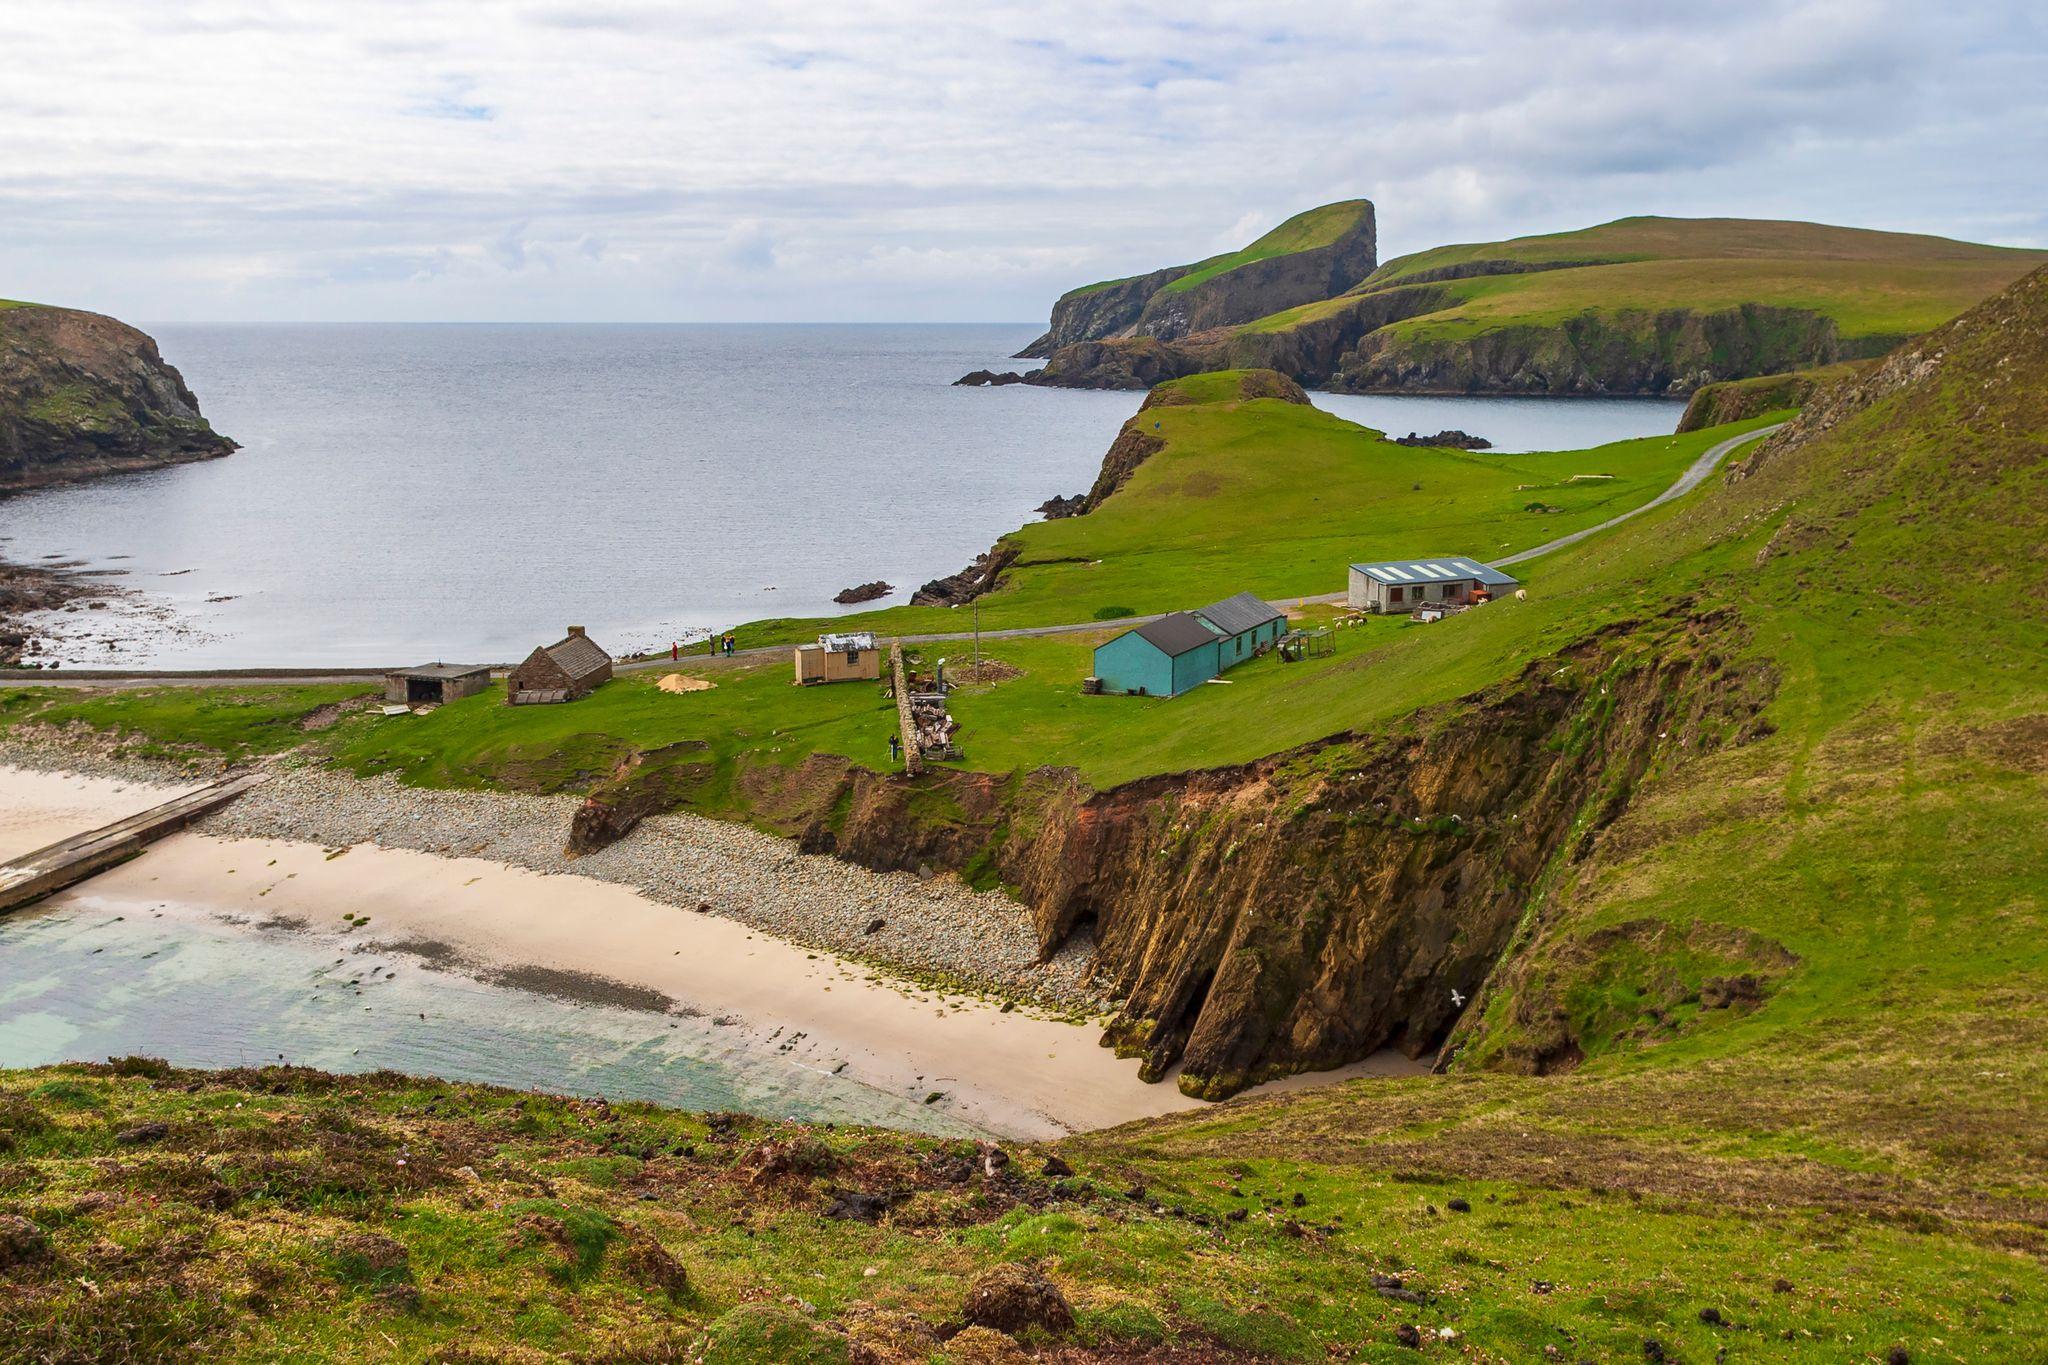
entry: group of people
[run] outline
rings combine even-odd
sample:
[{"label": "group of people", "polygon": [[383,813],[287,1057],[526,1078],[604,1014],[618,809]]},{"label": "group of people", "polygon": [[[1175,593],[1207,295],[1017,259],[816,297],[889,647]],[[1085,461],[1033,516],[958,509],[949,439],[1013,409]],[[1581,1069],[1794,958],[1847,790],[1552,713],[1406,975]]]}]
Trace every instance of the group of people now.
[{"label": "group of people", "polygon": [[[722,654],[727,657],[734,656],[736,648],[736,637],[734,632],[727,631],[722,634],[713,633],[706,638],[710,653],[714,656]],[[680,661],[680,642],[672,641],[671,648],[671,661]]]}]

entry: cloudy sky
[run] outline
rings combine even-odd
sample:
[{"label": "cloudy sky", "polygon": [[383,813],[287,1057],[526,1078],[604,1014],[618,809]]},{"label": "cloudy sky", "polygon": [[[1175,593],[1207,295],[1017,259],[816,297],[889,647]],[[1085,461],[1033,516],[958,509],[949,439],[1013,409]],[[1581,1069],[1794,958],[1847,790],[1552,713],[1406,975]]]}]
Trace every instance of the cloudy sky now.
[{"label": "cloudy sky", "polygon": [[0,21],[0,295],[74,304],[137,319],[1035,320],[1063,287],[1226,250],[1301,207],[1362,194],[1377,202],[1383,257],[1440,243],[1581,226],[1632,213],[1800,218],[2048,246],[2048,27],[2035,0],[1721,0],[1710,7],[1627,0],[1318,0],[976,3],[849,0],[7,0]]}]

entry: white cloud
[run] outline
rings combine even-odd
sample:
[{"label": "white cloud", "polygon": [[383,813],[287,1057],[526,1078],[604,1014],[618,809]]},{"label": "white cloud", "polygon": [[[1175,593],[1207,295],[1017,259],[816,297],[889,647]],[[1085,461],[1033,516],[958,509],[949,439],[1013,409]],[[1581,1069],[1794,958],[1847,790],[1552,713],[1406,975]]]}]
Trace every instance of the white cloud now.
[{"label": "white cloud", "polygon": [[2048,163],[2048,45],[2032,6],[1960,0],[1937,8],[1891,0],[1743,0],[1708,8],[1607,0],[1476,0],[1451,12],[1410,3],[1064,0],[980,6],[862,0],[595,0],[250,0],[15,0],[0,15],[0,295],[65,301],[143,319],[245,317],[1034,318],[1072,283],[1197,258],[1243,242],[1298,208],[1362,193],[1377,201],[1383,256],[1438,243],[1561,229],[1637,212],[1801,217],[2048,245],[2040,172]]}]

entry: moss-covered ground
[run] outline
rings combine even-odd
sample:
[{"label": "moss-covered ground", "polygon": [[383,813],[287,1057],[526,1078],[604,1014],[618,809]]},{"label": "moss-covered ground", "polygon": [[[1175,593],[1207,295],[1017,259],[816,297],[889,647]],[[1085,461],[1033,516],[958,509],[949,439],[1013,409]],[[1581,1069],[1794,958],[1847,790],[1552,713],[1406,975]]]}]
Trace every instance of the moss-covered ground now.
[{"label": "moss-covered ground", "polygon": [[[1045,1271],[1073,1304],[1072,1333],[1023,1337],[1057,1360],[1414,1360],[1397,1333],[1407,1326],[1436,1358],[1601,1360],[1880,1360],[1897,1344],[1921,1359],[2020,1361],[2048,1327],[2037,1275],[1989,1226],[1957,1227],[1935,1212],[1869,1217],[1850,1190],[1819,1192],[1769,1177],[1785,1160],[1680,1151],[1663,1170],[1629,1165],[1624,1141],[1594,1179],[1576,1166],[1570,1117],[1508,1140],[1494,1175],[1473,1175],[1468,1125],[1516,1098],[1501,1081],[1366,1083],[1063,1144],[1072,1177],[1043,1175],[1045,1151],[1012,1147],[993,1176],[972,1144],[571,1101],[380,1075],[332,1078],[288,1069],[204,1075],[133,1062],[0,1075],[0,1195],[12,1259],[0,1271],[9,1360],[696,1360],[730,1362],[958,1360],[939,1341],[976,1277],[1000,1261]],[[846,1192],[878,1196],[887,1212],[879,1226],[829,1213]]]}]

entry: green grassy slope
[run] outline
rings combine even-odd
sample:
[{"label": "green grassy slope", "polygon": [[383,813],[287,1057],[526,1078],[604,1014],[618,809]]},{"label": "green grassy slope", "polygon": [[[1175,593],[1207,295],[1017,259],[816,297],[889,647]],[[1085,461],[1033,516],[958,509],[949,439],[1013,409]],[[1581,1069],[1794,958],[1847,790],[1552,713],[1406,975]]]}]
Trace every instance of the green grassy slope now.
[{"label": "green grassy slope", "polygon": [[[1163,1341],[1171,1359],[1413,1359],[1401,1327],[1443,1358],[1649,1360],[2028,1360],[2048,1336],[2048,1123],[2048,690],[2048,572],[2033,551],[2048,538],[2048,274],[2040,275],[1824,398],[1795,431],[1702,490],[1545,563],[1528,599],[1389,634],[1267,683],[1292,695],[1258,724],[1380,725],[1596,633],[1617,658],[1679,618],[1776,680],[1763,732],[1732,748],[1664,755],[1617,818],[1590,822],[1536,890],[1511,953],[1468,1013],[1449,1077],[1359,1081],[1130,1126],[1064,1144],[1078,1181],[931,1176],[927,1140],[744,1130],[721,1138],[701,1119],[379,1080],[337,1087],[290,1076],[120,1077],[75,1068],[2,1078],[0,1210],[30,1222],[45,1251],[0,1283],[0,1310],[40,1352],[407,1357],[458,1339],[475,1352],[582,1351],[594,1358],[847,1359],[881,1314],[907,1345],[860,1348],[883,1360],[944,1358],[914,1328],[956,1319],[969,1281],[994,1261],[1040,1263],[1073,1298],[1079,1323],[1051,1359],[1127,1359]],[[876,1229],[824,1217],[834,1189],[908,1196]],[[168,1124],[160,1146],[118,1146],[113,1133],[148,1117]],[[776,1164],[758,1150],[767,1137],[823,1145]],[[691,1275],[686,1292],[643,1250],[651,1237]],[[1204,689],[1227,705],[1255,688]]]},{"label": "green grassy slope", "polygon": [[[706,1365],[1023,1360],[982,1334],[954,1339],[970,1286],[993,1265],[1029,1265],[1046,1272],[1072,1305],[1072,1330],[1019,1332],[1048,1361],[1415,1360],[1396,1334],[1405,1325],[1429,1337],[1430,1355],[1461,1358],[1641,1361],[1653,1340],[1673,1359],[1880,1360],[1893,1343],[1911,1343],[1915,1359],[2017,1360],[2048,1325],[2028,1266],[2003,1249],[1790,1200],[1762,1216],[1644,1191],[1621,1170],[1600,1190],[1438,1174],[1413,1139],[1357,1163],[1361,1133],[1327,1127],[1335,1103],[1377,1094],[1381,1122],[1428,1124],[1418,1085],[1356,1086],[1279,1109],[1251,1107],[1066,1145],[1074,1178],[1044,1178],[1040,1154],[1023,1151],[994,1179],[981,1173],[973,1146],[910,1136],[770,1125],[377,1076],[336,1079],[277,1069],[207,1076],[130,1064],[0,1075],[0,1113],[10,1132],[4,1207],[30,1227],[0,1284],[12,1359],[705,1361]],[[881,1227],[824,1215],[840,1190],[884,1193],[895,1206]],[[1456,1098],[1474,1108],[1495,1095],[1464,1086]],[[164,1126],[153,1140],[116,1141],[149,1123]]]},{"label": "green grassy slope", "polygon": [[[1012,534],[1023,559],[980,609],[985,630],[1190,608],[1246,589],[1276,598],[1342,591],[1350,561],[1437,552],[1495,557],[1606,519],[1655,495],[1703,450],[1746,425],[1617,443],[1589,451],[1507,456],[1393,446],[1374,432],[1300,404],[1226,400],[1152,406],[1136,420],[1166,442],[1104,506],[1083,517],[1034,524]],[[953,709],[967,727],[965,767],[999,773],[1059,762],[1100,786],[1159,772],[1240,761],[1462,695],[1585,627],[1583,608],[1561,615],[1543,610],[1549,561],[1521,570],[1533,598],[1460,619],[1455,638],[1429,638],[1390,618],[1343,630],[1336,656],[1290,666],[1266,658],[1231,671],[1231,683],[1171,700],[1080,696],[1094,646],[1123,628],[1110,619],[1099,633],[987,642],[985,652],[1022,671],[1020,677],[958,694]],[[487,693],[418,717],[349,716],[316,741],[356,772],[393,771],[425,784],[582,789],[629,751],[701,740],[722,774],[700,797],[703,809],[732,814],[738,767],[793,764],[815,752],[881,765],[894,712],[870,687],[791,688],[785,659],[752,668],[719,672],[712,693],[664,694],[652,674],[626,675],[574,707],[511,709]],[[240,742],[235,718],[284,718],[333,698],[318,690],[297,701],[272,689],[162,690],[79,700],[17,691],[0,706],[0,720],[81,721],[214,751]],[[956,608],[899,608],[848,616],[834,625],[902,634],[966,629],[969,613]],[[776,620],[742,627],[742,641],[812,638],[825,622]],[[1232,376],[1204,375],[1172,386],[1199,401],[1237,392]],[[967,656],[962,644],[926,646],[924,658]]]},{"label": "green grassy slope", "polygon": [[[1939,325],[2048,259],[2048,253],[1817,224],[1726,219],[1630,218],[1584,230],[1497,242],[1442,247],[1389,261],[1358,287],[1356,295],[1413,282],[1431,272],[1501,262],[1558,267],[1529,273],[1483,275],[1441,283],[1457,301],[1451,306],[1393,326],[1420,337],[1460,338],[1511,324],[1551,326],[1582,313],[1684,308],[1708,313],[1748,303],[1810,310],[1835,319],[1844,338],[1902,337]],[[1278,319],[1253,325],[1269,331],[1289,324]]]},{"label": "green grassy slope", "polygon": [[1215,277],[1246,264],[1328,246],[1353,229],[1371,206],[1366,200],[1351,200],[1321,206],[1293,216],[1238,251],[1219,255],[1194,264],[1188,273],[1165,285],[1165,293],[1187,292]]},{"label": "green grassy slope", "polygon": [[[1185,292],[1238,266],[1330,245],[1356,226],[1362,213],[1370,210],[1369,201],[1351,200],[1325,205],[1294,215],[1243,248],[1207,258],[1184,267],[1189,272],[1166,285],[1165,292]],[[1081,286],[1062,297],[1071,298],[1096,293],[1137,277],[1124,277]]]},{"label": "green grassy slope", "polygon": [[[1739,429],[1628,441],[1588,451],[1509,455],[1407,448],[1313,407],[1271,399],[1210,401],[1234,391],[1236,376],[1226,371],[1161,385],[1197,401],[1150,406],[1127,426],[1166,443],[1108,503],[1086,516],[1031,524],[1004,538],[1020,557],[998,590],[981,599],[981,623],[989,629],[1085,621],[1106,610],[1145,614],[1195,606],[1242,590],[1280,599],[1341,591],[1350,561],[1417,553],[1459,553],[1494,558],[1605,519],[1660,492],[1707,446]],[[936,633],[968,628],[957,608],[894,608],[835,618],[835,625],[895,633]],[[825,626],[821,622],[779,620],[750,624],[745,639],[806,639]]]}]

